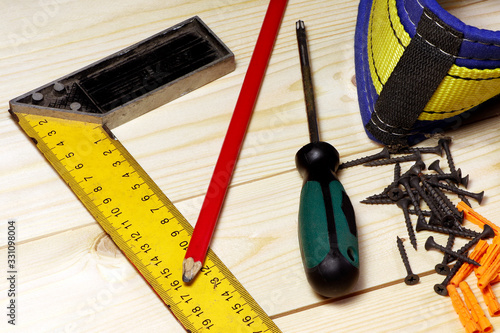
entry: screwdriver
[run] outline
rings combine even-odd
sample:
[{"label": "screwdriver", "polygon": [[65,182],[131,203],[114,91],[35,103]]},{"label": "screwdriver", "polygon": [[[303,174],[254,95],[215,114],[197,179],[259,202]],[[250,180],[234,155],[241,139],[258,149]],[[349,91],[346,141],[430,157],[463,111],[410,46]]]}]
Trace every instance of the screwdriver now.
[{"label": "screwdriver", "polygon": [[302,147],[295,156],[296,167],[304,180],[300,196],[298,223],[299,240],[303,264],[308,281],[315,292],[326,297],[336,297],[346,294],[357,282],[359,275],[359,264],[357,231],[354,211],[350,200],[336,174],[339,164],[339,153],[333,146],[326,142],[320,141],[311,74],[306,34],[304,22],[300,20],[296,22],[296,30],[308,122],[309,127],[310,143]]}]

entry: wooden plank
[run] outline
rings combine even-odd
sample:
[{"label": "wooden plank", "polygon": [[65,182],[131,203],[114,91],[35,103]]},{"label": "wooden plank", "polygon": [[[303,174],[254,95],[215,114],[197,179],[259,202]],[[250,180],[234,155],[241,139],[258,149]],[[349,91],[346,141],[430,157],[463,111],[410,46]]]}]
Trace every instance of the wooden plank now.
[{"label": "wooden plank", "polygon": [[[18,257],[17,314],[16,329],[24,331],[77,332],[142,330],[146,321],[146,327],[167,327],[173,332],[184,332],[165,306],[114,244],[98,225],[78,228],[41,239],[19,244],[17,248]],[[1,294],[0,299],[1,304],[7,304],[9,300],[6,293],[8,281],[3,278],[0,285]],[[9,326],[3,319],[0,325],[3,331]],[[7,258],[7,249],[3,248],[0,252],[3,257]],[[18,230],[22,232],[22,223],[18,221]],[[129,321],[123,318],[136,318]]]},{"label": "wooden plank", "polygon": [[462,332],[463,330],[457,316],[453,311],[448,297],[439,296],[428,288],[430,282],[439,282],[434,276],[427,276],[422,279],[428,281],[412,286],[407,286],[403,283],[385,287],[335,302],[326,302],[320,305],[304,309],[275,319],[275,321],[284,332],[368,332]]}]

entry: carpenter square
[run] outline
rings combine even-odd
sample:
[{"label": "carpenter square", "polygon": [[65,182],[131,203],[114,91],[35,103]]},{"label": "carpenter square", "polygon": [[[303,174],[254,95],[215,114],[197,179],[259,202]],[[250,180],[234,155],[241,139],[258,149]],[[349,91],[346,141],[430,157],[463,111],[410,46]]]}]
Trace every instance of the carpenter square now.
[{"label": "carpenter square", "polygon": [[208,83],[234,70],[235,62],[233,54],[199,17],[195,16],[146,39],[79,70],[11,100],[10,107],[14,113],[34,114],[95,123],[105,125],[109,128],[114,128]]}]

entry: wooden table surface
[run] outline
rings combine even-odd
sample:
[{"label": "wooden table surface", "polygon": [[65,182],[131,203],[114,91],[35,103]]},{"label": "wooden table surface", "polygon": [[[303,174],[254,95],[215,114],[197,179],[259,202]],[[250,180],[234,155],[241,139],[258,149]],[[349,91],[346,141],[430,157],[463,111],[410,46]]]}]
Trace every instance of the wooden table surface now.
[{"label": "wooden table surface", "polygon": [[[0,48],[0,199],[0,331],[31,332],[185,332],[171,314],[8,114],[8,100],[91,63],[197,14],[234,52],[237,64],[235,72],[115,129],[115,134],[189,221],[194,225],[210,179],[268,3],[263,0],[172,0],[168,1],[50,0],[24,0],[5,3],[0,13],[2,28]],[[301,18],[307,25],[322,139],[337,146],[343,161],[378,152],[381,147],[367,138],[362,126],[354,83],[353,41],[358,0],[290,0],[282,24],[212,245],[213,249],[283,332],[463,332],[462,327],[448,297],[437,296],[432,287],[444,279],[434,272],[434,265],[443,258],[439,252],[424,250],[423,245],[429,233],[417,233],[419,248],[416,252],[405,242],[414,272],[421,276],[420,284],[407,287],[402,281],[406,274],[396,246],[396,236],[407,237],[401,211],[396,206],[370,206],[359,203],[367,196],[379,192],[392,180],[392,167],[353,167],[339,173],[356,211],[360,246],[361,278],[352,293],[340,299],[324,299],[311,290],[304,276],[297,238],[298,201],[302,180],[295,168],[294,157],[297,150],[308,141],[308,136],[294,23]],[[469,190],[486,192],[482,206],[475,204],[476,210],[494,222],[500,223],[500,106],[492,105],[469,123],[446,133],[453,138],[452,149],[456,164],[471,178]],[[500,28],[500,1],[452,1],[440,2],[467,23],[495,30]],[[7,324],[7,220],[17,221],[17,319],[15,328]],[[500,329],[499,317],[490,319],[496,329]],[[434,146],[437,139],[430,139],[421,146]],[[435,240],[445,244],[447,236],[437,235]]]}]

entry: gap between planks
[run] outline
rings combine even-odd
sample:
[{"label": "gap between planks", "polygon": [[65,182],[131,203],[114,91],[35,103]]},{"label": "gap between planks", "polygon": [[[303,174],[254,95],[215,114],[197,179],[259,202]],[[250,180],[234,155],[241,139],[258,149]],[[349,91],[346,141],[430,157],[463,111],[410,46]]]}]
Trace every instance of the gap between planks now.
[{"label": "gap between planks", "polygon": [[[277,314],[269,316],[272,320],[281,318],[323,306],[327,304],[331,304],[360,295],[369,293],[375,291],[394,286],[401,283],[404,283],[404,278],[392,281],[375,286],[371,287],[351,293],[347,295],[333,299],[326,299],[322,301],[292,310]],[[434,270],[430,270],[426,272],[418,273],[419,277],[423,277],[435,274],[437,274]]]}]

